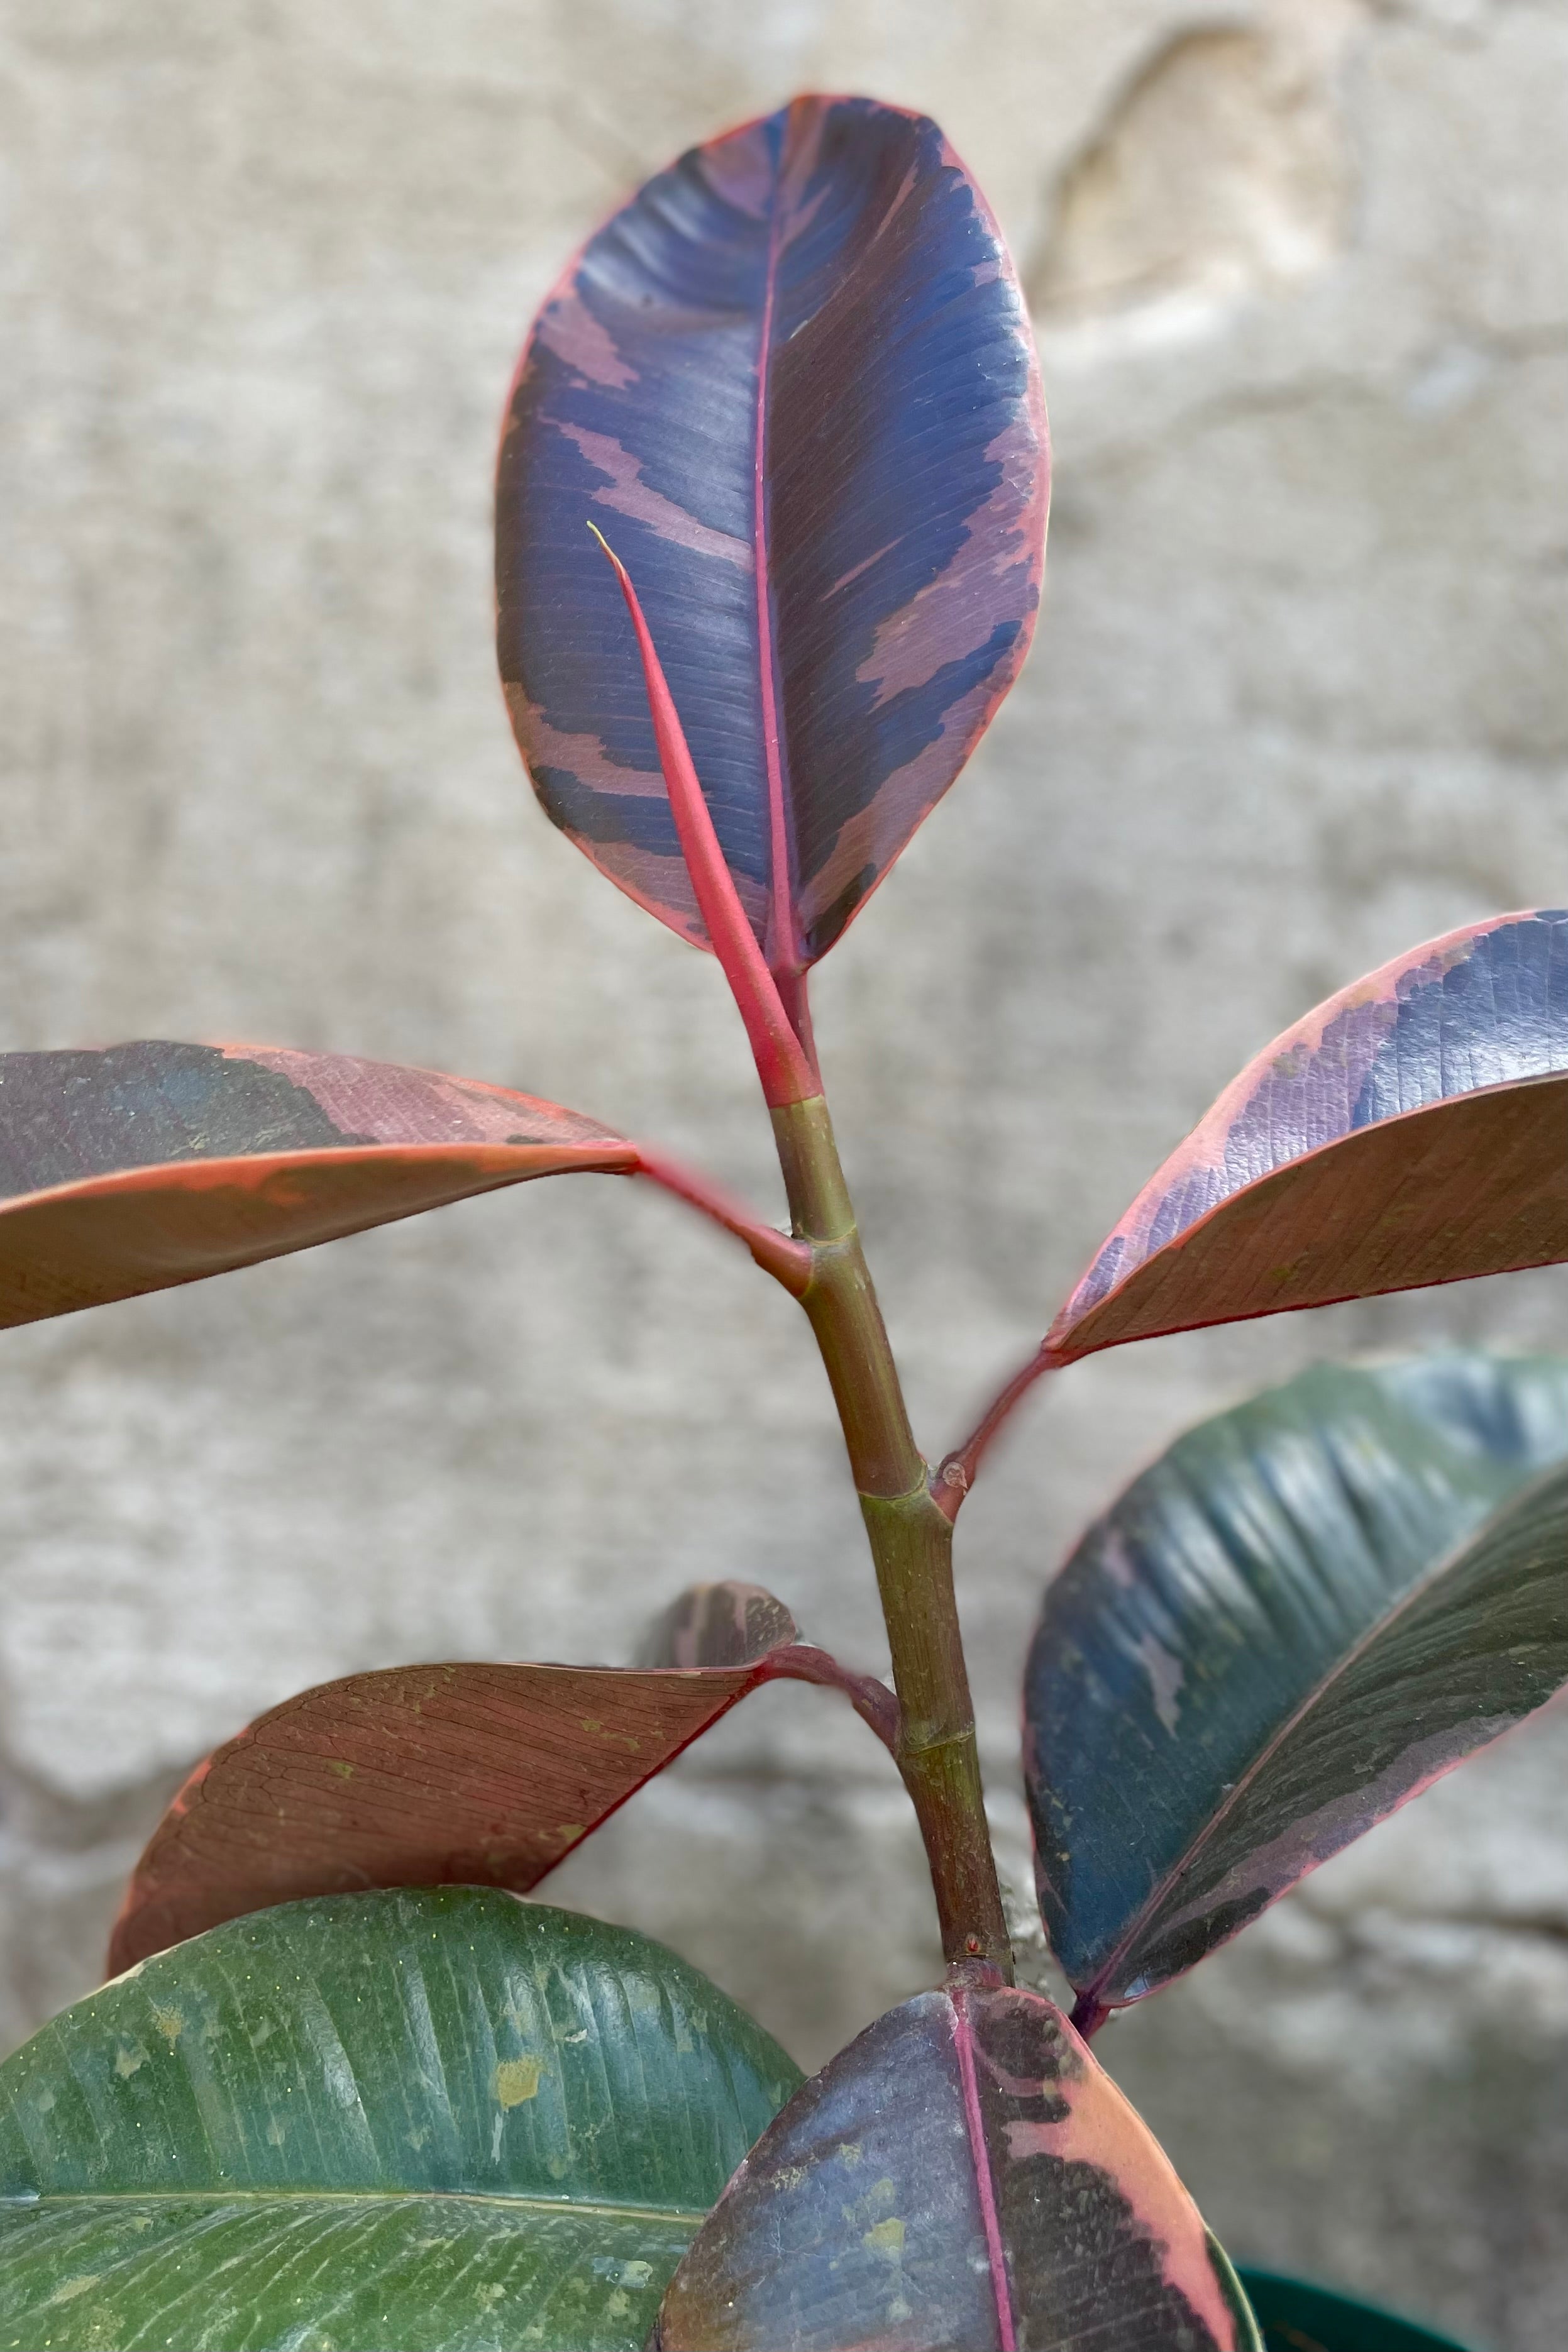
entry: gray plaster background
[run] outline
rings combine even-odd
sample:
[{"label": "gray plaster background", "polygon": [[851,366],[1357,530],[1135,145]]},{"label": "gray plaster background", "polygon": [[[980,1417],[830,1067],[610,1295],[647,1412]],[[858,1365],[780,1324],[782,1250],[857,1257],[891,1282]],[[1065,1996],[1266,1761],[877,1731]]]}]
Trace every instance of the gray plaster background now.
[{"label": "gray plaster background", "polygon": [[[1,1024],[6,1046],[226,1034],[426,1062],[542,1091],[673,1142],[774,1203],[764,1118],[714,970],[605,886],[536,812],[506,733],[489,648],[488,494],[497,414],[524,322],[566,251],[631,182],[691,140],[805,86],[858,86],[937,111],[995,200],[1036,300],[1059,460],[1047,613],[1028,671],[969,772],[818,980],[818,1020],[847,1154],[924,1442],[939,1452],[1026,1349],[1127,1198],[1247,1054],[1333,985],[1450,924],[1568,894],[1568,8],[1545,0],[0,0]],[[739,1573],[777,1587],[818,1639],[882,1664],[855,1512],[805,1330],[787,1299],[671,1202],[603,1180],[535,1186],[210,1286],[7,1336],[0,1354],[0,2035],[9,2042],[90,1983],[118,1883],[182,1768],[254,1712],[307,1682],[377,1663],[458,1655],[626,1656],[641,1619],[684,1580]],[[1559,2352],[1568,2327],[1568,1719],[1547,1720],[1426,1797],[1103,2042],[1236,2252],[1359,2284],[1508,2352]],[[666,1935],[814,2061],[932,1970],[930,1908],[900,1794],[856,1722],[819,1693],[765,1692],[560,1874],[559,1895]],[[1104,1495],[1189,1419],[1316,1356],[1455,1335],[1549,1346],[1568,1336],[1568,1282],[1548,1275],[1161,1343],[1078,1370],[1022,1421],[963,1518],[961,1584],[1001,1836],[1021,1878],[1016,1675],[1043,1576]]]}]

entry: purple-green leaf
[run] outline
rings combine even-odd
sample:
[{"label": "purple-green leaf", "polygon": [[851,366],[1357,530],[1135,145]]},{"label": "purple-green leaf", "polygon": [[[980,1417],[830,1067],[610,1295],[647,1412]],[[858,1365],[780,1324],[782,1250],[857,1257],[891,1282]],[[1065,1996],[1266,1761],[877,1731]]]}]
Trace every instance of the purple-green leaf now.
[{"label": "purple-green leaf", "polygon": [[787,1003],[803,971],[832,945],[967,758],[1025,657],[1038,602],[1049,469],[1034,340],[1012,263],[984,199],[933,121],[864,98],[807,97],[689,152],[650,181],[585,245],[545,302],[521,360],[500,457],[497,561],[500,661],[514,729],[550,817],[626,892],[696,943],[706,941],[665,792],[632,631],[588,522],[611,538],[642,602],[731,877]]},{"label": "purple-green leaf", "polygon": [[663,2352],[1251,2352],[1259,2340],[1233,2275],[1155,2139],[1053,2005],[1026,1991],[952,1987],[918,1996],[881,2018],[794,2096],[752,2150],[687,2252],[666,2294],[652,2345]]},{"label": "purple-green leaf", "polygon": [[1183,1973],[1320,1863],[1553,1696],[1568,1674],[1568,1360],[1452,1355],[1369,1368],[1319,1367],[1189,1431],[1090,1528],[1048,1589],[1026,1674],[1025,1753],[1043,1913],[1054,1951],[1077,1989],[1084,2026]]},{"label": "purple-green leaf", "polygon": [[220,1274],[536,1176],[569,1171],[634,1173],[639,1161],[633,1145],[594,1121],[546,1101],[478,1082],[375,1061],[254,1045],[142,1041],[100,1049],[0,1054],[0,1328]]}]

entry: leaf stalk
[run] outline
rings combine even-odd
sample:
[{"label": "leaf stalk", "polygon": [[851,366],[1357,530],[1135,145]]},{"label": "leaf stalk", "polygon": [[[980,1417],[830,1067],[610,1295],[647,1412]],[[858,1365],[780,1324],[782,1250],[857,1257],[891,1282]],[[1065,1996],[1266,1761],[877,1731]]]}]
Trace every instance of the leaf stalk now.
[{"label": "leaf stalk", "polygon": [[1044,1344],[1005,1385],[965,1443],[943,1458],[931,1482],[932,1498],[950,1522],[954,1519],[973,1482],[982,1461],[1011,1412],[1037,1381],[1061,1369],[1063,1360]]},{"label": "leaf stalk", "polygon": [[712,1219],[746,1245],[755,1262],[799,1299],[812,1276],[812,1255],[805,1245],[757,1217],[744,1202],[700,1171],[690,1168],[657,1147],[639,1143],[635,1146],[638,1163],[633,1173],[644,1177]]}]

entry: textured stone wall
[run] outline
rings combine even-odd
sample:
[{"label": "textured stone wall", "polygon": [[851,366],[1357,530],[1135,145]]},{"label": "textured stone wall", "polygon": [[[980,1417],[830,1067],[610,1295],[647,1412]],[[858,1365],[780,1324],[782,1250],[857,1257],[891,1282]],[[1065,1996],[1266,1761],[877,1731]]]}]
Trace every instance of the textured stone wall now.
[{"label": "textured stone wall", "polygon": [[[997,203],[1037,305],[1059,462],[1047,614],[1026,675],[970,772],[819,978],[819,1024],[848,1160],[924,1441],[939,1451],[1026,1348],[1129,1195],[1249,1052],[1327,990],[1427,934],[1492,910],[1568,897],[1568,14],[1549,0],[679,0],[0,1],[0,1028],[9,1047],[152,1034],[247,1036],[427,1062],[539,1090],[673,1142],[774,1203],[764,1118],[714,971],[607,887],[537,814],[507,737],[489,649],[488,497],[496,416],[525,320],[565,253],[626,185],[687,142],[805,86],[860,87],[937,111]],[[686,1580],[739,1573],[777,1587],[816,1637],[878,1666],[878,1621],[819,1371],[791,1303],[671,1202],[599,1181],[531,1188],[206,1286],[7,1336],[0,1353],[0,2030],[9,2041],[90,1983],[120,1876],[189,1759],[293,1687],[362,1665],[455,1655],[626,1656],[643,1617]],[[1558,2352],[1568,2328],[1568,1718],[1544,1721],[1426,1797],[1103,2042],[1236,2251],[1380,2292],[1507,2352]],[[668,1936],[814,2061],[932,1970],[930,1906],[900,1791],[857,1723],[820,1693],[764,1692],[565,1867],[559,1895]],[[1316,1356],[1454,1336],[1552,1346],[1568,1334],[1568,1281],[1552,1274],[1163,1342],[1077,1370],[1023,1419],[963,1518],[960,1575],[1000,1833],[1021,1882],[1016,1678],[1042,1580],[1096,1503],[1187,1420]]]}]

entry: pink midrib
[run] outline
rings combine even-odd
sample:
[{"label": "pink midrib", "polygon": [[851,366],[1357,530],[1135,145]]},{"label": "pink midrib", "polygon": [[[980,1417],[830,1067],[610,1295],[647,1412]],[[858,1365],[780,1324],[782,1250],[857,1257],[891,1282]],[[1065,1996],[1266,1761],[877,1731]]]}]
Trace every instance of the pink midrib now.
[{"label": "pink midrib", "polygon": [[968,1994],[959,1990],[949,1994],[953,2018],[953,2030],[972,2159],[986,2242],[997,2321],[999,2352],[1017,2352],[1010,2287],[975,2074],[972,2032],[967,2009]]},{"label": "pink midrib", "polygon": [[772,214],[758,354],[753,461],[753,552],[763,732],[769,805],[770,874],[767,959],[773,971],[795,977],[796,951],[791,884],[791,866],[778,719],[768,541],[765,474],[768,391],[774,299],[783,226],[782,187],[784,158],[782,154]]}]

